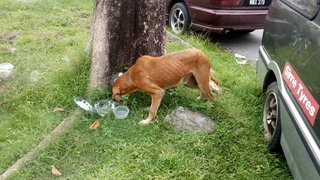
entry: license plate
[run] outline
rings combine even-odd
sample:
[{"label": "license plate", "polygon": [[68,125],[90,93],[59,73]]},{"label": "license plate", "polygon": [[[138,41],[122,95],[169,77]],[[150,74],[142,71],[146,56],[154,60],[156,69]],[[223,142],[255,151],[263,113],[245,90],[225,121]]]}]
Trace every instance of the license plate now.
[{"label": "license plate", "polygon": [[256,5],[261,6],[265,5],[265,0],[250,0],[249,5],[253,5],[258,6]]}]

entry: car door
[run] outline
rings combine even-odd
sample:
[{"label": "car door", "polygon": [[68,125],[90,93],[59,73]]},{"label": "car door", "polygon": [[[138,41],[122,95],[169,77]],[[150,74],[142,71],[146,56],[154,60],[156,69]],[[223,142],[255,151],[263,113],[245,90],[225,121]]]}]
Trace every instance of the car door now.
[{"label": "car door", "polygon": [[320,39],[320,27],[319,4],[317,0],[281,0],[273,2],[277,4],[274,9],[270,9],[267,18],[267,24],[264,35],[263,43],[268,51],[271,59],[277,62],[282,73],[283,79],[286,83],[286,88],[288,92],[290,92],[292,99],[295,99],[296,105],[300,109],[300,113],[304,118],[305,123],[319,146],[320,126],[320,115],[319,111],[320,95]]}]

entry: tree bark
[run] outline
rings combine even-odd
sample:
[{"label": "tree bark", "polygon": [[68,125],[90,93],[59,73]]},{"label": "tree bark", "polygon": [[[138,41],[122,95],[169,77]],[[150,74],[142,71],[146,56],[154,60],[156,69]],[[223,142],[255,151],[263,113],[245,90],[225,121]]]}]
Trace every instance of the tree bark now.
[{"label": "tree bark", "polygon": [[89,88],[106,88],[112,84],[112,77],[115,73],[120,72],[134,64],[137,58],[143,55],[160,56],[164,54],[165,40],[165,1],[161,0],[95,0],[94,5],[94,12],[91,30],[90,41],[92,49],[92,58]]}]

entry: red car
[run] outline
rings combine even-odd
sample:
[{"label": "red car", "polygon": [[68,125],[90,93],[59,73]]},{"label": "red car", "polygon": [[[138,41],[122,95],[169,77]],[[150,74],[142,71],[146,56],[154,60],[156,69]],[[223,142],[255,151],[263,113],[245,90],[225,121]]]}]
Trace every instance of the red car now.
[{"label": "red car", "polygon": [[245,31],[249,32],[253,31],[257,29],[264,29],[265,21],[269,6],[272,0],[167,0],[167,11],[169,26],[174,32],[178,34],[187,30],[191,27],[192,28],[197,30],[201,30],[218,33],[225,33],[231,31]]}]

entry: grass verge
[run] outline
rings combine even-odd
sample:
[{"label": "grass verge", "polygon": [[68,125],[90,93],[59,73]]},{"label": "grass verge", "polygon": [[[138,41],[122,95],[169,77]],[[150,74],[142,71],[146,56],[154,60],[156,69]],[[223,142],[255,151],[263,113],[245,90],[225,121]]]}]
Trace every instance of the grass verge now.
[{"label": "grass verge", "polygon": [[[254,69],[249,66],[241,66],[235,63],[234,56],[221,50],[218,46],[196,35],[188,35],[180,37],[210,56],[216,77],[221,80],[223,89],[213,103],[197,101],[198,91],[188,89],[180,85],[167,91],[159,110],[158,116],[152,124],[142,127],[137,123],[146,117],[150,99],[148,95],[138,92],[126,96],[125,104],[131,109],[128,119],[118,120],[111,115],[100,118],[87,114],[77,119],[73,128],[63,134],[48,147],[40,151],[37,157],[11,176],[10,179],[51,179],[57,177],[51,173],[51,165],[55,165],[62,174],[61,179],[276,179],[290,179],[291,175],[285,161],[272,154],[268,153],[262,133],[260,110],[262,101],[262,95],[259,89]],[[36,145],[44,134],[48,132],[75,107],[72,101],[72,96],[84,94],[86,88],[88,71],[88,55],[82,52],[89,35],[86,25],[90,24],[91,1],[38,1],[34,4],[16,3],[14,1],[0,0],[1,5],[0,35],[2,35],[0,49],[1,61],[7,60],[16,66],[15,76],[9,82],[1,82],[1,101],[7,103],[1,106],[1,133],[0,150],[2,171],[27,151]],[[201,112],[211,117],[218,124],[211,133],[176,133],[169,123],[164,122],[164,117],[178,106],[184,106],[192,110]],[[183,45],[176,42],[168,42],[167,47],[168,52],[184,49]],[[102,123],[95,131],[88,128],[97,118]],[[63,107],[65,111],[53,113],[54,107]],[[9,38],[12,31],[16,33],[15,38]],[[11,47],[19,49],[14,52],[9,51]],[[101,98],[110,98],[110,91],[106,96]],[[39,78],[34,82],[37,73]]]},{"label": "grass verge", "polygon": [[[71,100],[73,96],[84,94],[86,88],[89,62],[90,56],[82,51],[89,36],[89,31],[86,26],[90,23],[90,19],[92,8],[92,1],[38,1],[31,3],[25,3],[17,1],[0,0],[0,63],[9,62],[15,66],[13,74],[9,80],[0,82],[0,173],[31,149],[35,147],[43,138],[43,134],[50,132],[58,123],[72,111],[75,107]],[[63,108],[65,111],[57,112],[52,112],[57,107]]]}]

